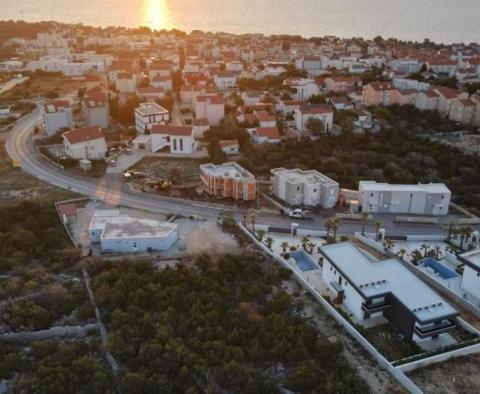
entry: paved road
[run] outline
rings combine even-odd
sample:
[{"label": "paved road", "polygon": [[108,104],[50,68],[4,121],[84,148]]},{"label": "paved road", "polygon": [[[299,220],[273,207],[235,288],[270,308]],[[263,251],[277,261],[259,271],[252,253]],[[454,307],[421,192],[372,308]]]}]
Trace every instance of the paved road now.
[{"label": "paved road", "polygon": [[[103,178],[99,180],[73,175],[60,169],[41,158],[32,143],[33,127],[41,121],[41,116],[38,110],[20,120],[12,130],[6,145],[7,152],[11,158],[20,162],[23,170],[39,179],[62,188],[68,189],[87,196],[110,204],[131,207],[159,213],[173,213],[187,215],[197,215],[207,219],[216,219],[219,213],[226,210],[234,212],[239,220],[247,211],[222,205],[160,196],[154,196],[132,191],[119,180],[120,174],[108,174]],[[446,232],[443,225],[400,224],[394,223],[394,215],[382,215],[381,220],[389,235],[418,234],[440,234]],[[256,222],[281,227],[289,227],[292,222],[290,219],[276,215],[259,213]],[[324,221],[331,213],[316,216],[315,220],[302,222],[300,227],[312,229],[324,230]],[[337,234],[350,234],[361,229],[361,223],[343,221]],[[374,226],[372,222],[367,227],[367,231],[374,231]]]},{"label": "paved road", "polygon": [[17,85],[22,83],[29,79],[29,77],[24,77],[20,78],[13,78],[0,86],[0,95],[6,92],[11,89]]}]

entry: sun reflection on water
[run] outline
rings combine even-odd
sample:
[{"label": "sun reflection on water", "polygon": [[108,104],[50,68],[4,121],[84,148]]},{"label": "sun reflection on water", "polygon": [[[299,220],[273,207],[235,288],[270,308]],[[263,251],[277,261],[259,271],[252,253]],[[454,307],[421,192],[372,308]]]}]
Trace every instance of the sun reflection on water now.
[{"label": "sun reflection on water", "polygon": [[142,13],[142,25],[150,27],[152,29],[158,30],[171,28],[170,23],[171,25],[168,6],[167,0],[146,0],[143,2]]}]

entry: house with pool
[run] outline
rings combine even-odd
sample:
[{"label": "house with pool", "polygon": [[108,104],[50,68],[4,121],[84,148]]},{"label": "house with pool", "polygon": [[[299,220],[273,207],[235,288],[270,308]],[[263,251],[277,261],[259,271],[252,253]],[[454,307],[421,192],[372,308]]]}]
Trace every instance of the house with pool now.
[{"label": "house with pool", "polygon": [[378,261],[374,261],[352,244],[348,242],[322,246],[320,250],[324,257],[322,271],[322,278],[334,296],[334,303],[342,304],[351,315],[360,322],[382,317],[392,324],[402,335],[405,339],[418,341],[423,339],[436,338],[454,328],[456,324],[457,311],[433,290],[394,258]]}]

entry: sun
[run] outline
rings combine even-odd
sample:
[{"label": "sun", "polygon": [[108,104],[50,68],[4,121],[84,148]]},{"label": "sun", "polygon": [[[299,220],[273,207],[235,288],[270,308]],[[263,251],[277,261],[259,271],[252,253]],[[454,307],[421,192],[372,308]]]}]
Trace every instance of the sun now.
[{"label": "sun", "polygon": [[156,30],[166,29],[170,28],[170,22],[169,11],[168,7],[167,0],[144,0],[142,11],[142,24]]}]

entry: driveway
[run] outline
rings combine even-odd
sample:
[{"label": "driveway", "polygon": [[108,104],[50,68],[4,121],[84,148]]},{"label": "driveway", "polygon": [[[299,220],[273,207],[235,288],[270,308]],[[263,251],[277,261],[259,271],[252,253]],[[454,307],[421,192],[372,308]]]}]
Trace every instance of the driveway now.
[{"label": "driveway", "polygon": [[108,167],[106,173],[109,174],[118,174],[122,173],[127,169],[136,163],[144,158],[147,154],[147,152],[143,150],[132,150],[132,154],[128,155],[126,153],[122,153],[116,157],[117,162],[115,167]]}]

